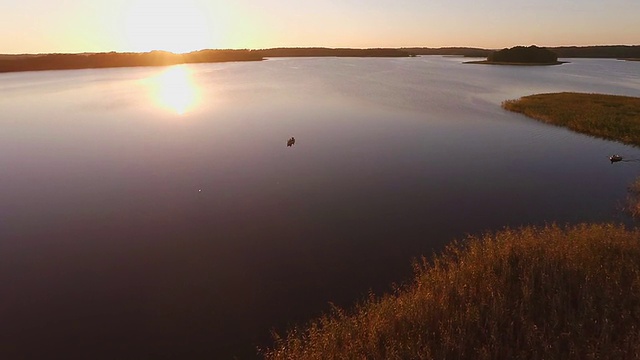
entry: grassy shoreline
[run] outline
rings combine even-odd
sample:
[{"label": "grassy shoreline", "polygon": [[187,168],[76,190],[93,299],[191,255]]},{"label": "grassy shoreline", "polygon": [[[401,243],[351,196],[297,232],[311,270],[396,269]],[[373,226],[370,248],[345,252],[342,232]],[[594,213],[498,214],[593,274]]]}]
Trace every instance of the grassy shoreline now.
[{"label": "grassy shoreline", "polygon": [[571,359],[604,358],[640,358],[640,230],[627,230],[618,225],[583,225],[568,227],[549,226],[542,228],[529,227],[516,230],[510,229],[452,244],[431,263],[424,260],[416,265],[414,282],[383,298],[372,298],[349,312],[337,309],[303,328],[294,329],[283,338],[276,337],[276,347],[263,352],[267,359],[440,359],[475,358],[479,359],[536,358]]},{"label": "grassy shoreline", "polygon": [[561,61],[545,63],[536,63],[514,62],[501,62],[485,60],[481,60],[483,61],[473,61],[465,62],[465,64],[474,64],[497,65],[520,66],[549,66],[565,64],[566,62]]},{"label": "grassy shoreline", "polygon": [[[577,132],[605,139],[612,140],[635,146],[640,146],[640,98],[614,95],[575,93],[551,93],[526,96],[516,100],[505,101],[502,105],[505,109],[523,114],[530,117],[547,123],[565,127]],[[634,219],[640,219],[640,177],[634,183],[629,186],[629,194],[626,202],[625,209]]]},{"label": "grassy shoreline", "polygon": [[577,132],[605,139],[617,141],[636,146],[640,146],[640,98],[624,96],[564,92],[560,93],[539,94],[526,96],[516,100],[510,100],[503,102],[502,107],[510,111],[521,113],[527,116],[547,123],[565,127]]},{"label": "grassy shoreline", "polygon": [[634,219],[640,219],[640,176],[628,187],[628,194],[625,209]]},{"label": "grassy shoreline", "polygon": [[[479,359],[534,358],[572,359],[599,358],[607,359],[640,358],[640,229],[629,230],[620,225],[602,224],[581,224],[572,226],[527,227],[516,230],[507,229],[496,233],[455,242],[431,262],[424,260],[416,265],[414,281],[380,298],[374,296],[349,311],[336,308],[333,312],[290,331],[284,336],[274,335],[275,347],[261,351],[266,359],[421,359],[475,358]],[[551,124],[567,127],[578,132],[640,146],[640,98],[595,94],[557,93],[534,95],[504,102],[503,107]],[[640,215],[640,179],[630,187],[630,204],[637,204],[635,210]]]}]

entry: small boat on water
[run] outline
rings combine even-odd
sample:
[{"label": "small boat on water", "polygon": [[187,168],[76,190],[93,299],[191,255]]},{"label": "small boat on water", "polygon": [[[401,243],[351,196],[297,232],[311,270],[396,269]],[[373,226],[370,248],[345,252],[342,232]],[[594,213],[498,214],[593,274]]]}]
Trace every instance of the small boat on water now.
[{"label": "small boat on water", "polygon": [[290,147],[294,145],[295,143],[295,139],[296,138],[292,137],[287,141],[287,147]]},{"label": "small boat on water", "polygon": [[609,157],[609,158],[611,162],[611,163],[618,162],[623,160],[622,156],[615,154],[617,155],[613,155]]}]

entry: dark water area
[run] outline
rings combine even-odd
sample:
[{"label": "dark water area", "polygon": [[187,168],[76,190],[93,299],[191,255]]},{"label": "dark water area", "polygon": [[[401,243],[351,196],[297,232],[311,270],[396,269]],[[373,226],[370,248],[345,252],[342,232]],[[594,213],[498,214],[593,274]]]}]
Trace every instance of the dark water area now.
[{"label": "dark water area", "polygon": [[[640,158],[640,150],[549,126],[500,109],[501,101],[540,92],[575,91],[640,96],[639,63],[610,60],[569,59],[570,63],[552,67],[502,67],[463,64],[458,58],[423,57],[394,59],[345,59],[326,58],[274,59],[258,63],[203,64],[162,68],[110,69],[4,74],[0,78],[0,358],[252,358],[258,348],[270,345],[270,329],[282,330],[329,310],[329,302],[346,307],[374,292],[388,291],[392,283],[410,280],[412,259],[437,252],[453,239],[512,226],[611,221],[630,223],[621,210],[629,183],[640,174],[640,164],[608,162],[611,154]],[[296,144],[286,146],[293,135]]]}]

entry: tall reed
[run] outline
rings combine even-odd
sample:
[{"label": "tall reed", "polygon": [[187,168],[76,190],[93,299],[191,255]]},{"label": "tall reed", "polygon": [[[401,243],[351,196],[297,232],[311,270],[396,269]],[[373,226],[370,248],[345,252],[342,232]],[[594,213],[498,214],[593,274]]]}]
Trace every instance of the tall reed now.
[{"label": "tall reed", "polygon": [[609,224],[591,225],[583,224],[569,227],[551,226],[510,229],[454,243],[432,261],[423,259],[415,264],[415,277],[412,283],[398,288],[395,292],[378,298],[372,297],[349,311],[336,308],[329,314],[313,321],[305,327],[294,329],[282,337],[275,335],[275,346],[262,353],[268,359],[602,359],[640,359],[640,231]]},{"label": "tall reed", "polygon": [[640,146],[640,98],[633,97],[597,94],[562,92],[564,93],[537,94],[503,102],[502,106],[508,110],[520,113],[544,122],[566,127],[574,131],[602,138],[619,141],[628,144]]}]

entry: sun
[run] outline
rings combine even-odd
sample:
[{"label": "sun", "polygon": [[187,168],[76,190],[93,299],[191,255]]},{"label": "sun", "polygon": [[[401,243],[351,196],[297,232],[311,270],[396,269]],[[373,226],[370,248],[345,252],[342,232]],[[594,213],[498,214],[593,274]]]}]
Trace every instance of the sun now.
[{"label": "sun", "polygon": [[127,47],[133,51],[141,52],[155,50],[163,50],[178,53],[183,53],[212,47],[212,35],[203,6],[193,0],[135,0],[127,12],[126,29]]}]

